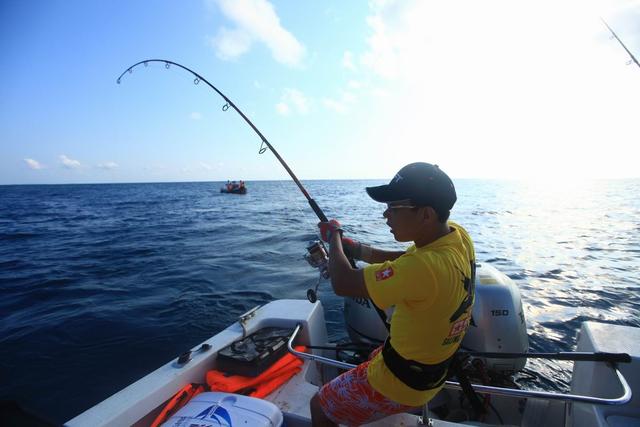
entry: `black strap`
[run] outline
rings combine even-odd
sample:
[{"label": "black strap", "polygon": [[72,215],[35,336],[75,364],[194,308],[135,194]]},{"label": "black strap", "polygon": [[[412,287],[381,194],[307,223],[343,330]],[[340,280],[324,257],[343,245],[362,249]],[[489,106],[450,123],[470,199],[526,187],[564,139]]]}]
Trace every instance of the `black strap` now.
[{"label": "black strap", "polygon": [[380,308],[374,303],[372,299],[370,299],[371,303],[375,309],[383,323],[388,332],[390,331],[390,325],[387,321],[387,316],[385,311]]},{"label": "black strap", "polygon": [[429,390],[441,386],[447,378],[447,371],[453,356],[438,364],[425,364],[412,360],[404,359],[392,346],[388,337],[383,347],[382,354],[385,364],[392,373],[401,381],[409,387],[421,391]]},{"label": "black strap", "polygon": [[456,376],[464,394],[471,404],[473,409],[476,413],[477,416],[486,414],[486,410],[478,395],[473,388],[468,377],[463,368],[463,361],[467,356],[457,353],[453,357],[450,368],[448,377]]},{"label": "black strap", "polygon": [[382,350],[382,354],[385,364],[394,375],[401,381],[408,386],[416,390],[423,391],[436,388],[440,386],[448,379],[454,376],[456,377],[461,387],[464,394],[471,404],[474,411],[478,416],[486,414],[486,410],[480,398],[473,388],[469,379],[463,368],[463,361],[468,357],[463,353],[455,353],[449,358],[439,364],[431,365],[424,364],[411,360],[404,359],[391,345],[389,339],[387,339]]}]

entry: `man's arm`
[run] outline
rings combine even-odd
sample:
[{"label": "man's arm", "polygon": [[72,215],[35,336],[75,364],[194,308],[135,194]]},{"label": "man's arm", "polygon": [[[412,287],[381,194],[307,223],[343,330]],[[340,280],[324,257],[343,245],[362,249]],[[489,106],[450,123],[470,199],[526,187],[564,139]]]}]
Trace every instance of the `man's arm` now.
[{"label": "man's arm", "polygon": [[359,297],[370,298],[365,283],[363,270],[353,268],[344,253],[340,232],[336,231],[332,233],[330,241],[329,270],[332,286],[334,291],[338,296]]},{"label": "man's arm", "polygon": [[360,247],[356,258],[366,262],[370,264],[377,263],[382,263],[386,261],[392,261],[405,254],[405,251],[387,251],[371,247],[371,246],[360,243]]}]

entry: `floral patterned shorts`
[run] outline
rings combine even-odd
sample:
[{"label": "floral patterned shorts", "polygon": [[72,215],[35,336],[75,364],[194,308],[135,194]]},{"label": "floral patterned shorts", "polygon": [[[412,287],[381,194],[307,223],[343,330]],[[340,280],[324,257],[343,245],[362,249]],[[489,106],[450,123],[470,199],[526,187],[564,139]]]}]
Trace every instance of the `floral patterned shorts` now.
[{"label": "floral patterned shorts", "polygon": [[369,360],[342,374],[323,386],[319,392],[319,400],[324,413],[333,422],[350,426],[356,426],[376,421],[391,415],[408,411],[415,408],[397,403],[387,398],[372,388],[367,379],[367,370],[370,360],[383,348],[379,347],[372,353]]}]

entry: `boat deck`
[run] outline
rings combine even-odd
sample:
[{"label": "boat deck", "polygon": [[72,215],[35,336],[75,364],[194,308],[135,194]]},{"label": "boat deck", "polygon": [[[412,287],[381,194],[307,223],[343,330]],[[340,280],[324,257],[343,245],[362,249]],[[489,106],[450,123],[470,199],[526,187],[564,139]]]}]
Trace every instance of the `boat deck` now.
[{"label": "boat deck", "polygon": [[[70,426],[148,426],[176,391],[189,382],[203,383],[208,370],[216,368],[217,352],[235,341],[264,327],[299,328],[300,332],[295,344],[306,345],[325,345],[328,341],[322,305],[318,302],[312,304],[305,300],[278,300],[244,314],[240,320],[202,343],[212,346],[207,350],[199,350],[201,345],[196,346],[188,363],[179,365],[175,359],[64,424]],[[429,403],[434,410],[445,403],[449,411],[446,421],[440,420],[431,413],[431,426],[448,427],[469,425],[482,426],[507,425],[529,427],[539,426],[558,427],[566,425],[597,427],[609,426],[607,419],[613,421],[620,417],[633,422],[640,421],[640,397],[636,396],[630,403],[622,406],[610,406],[587,404],[574,405],[577,413],[571,414],[571,404],[567,405],[561,400],[553,400],[553,395],[546,399],[529,396],[492,395],[490,400],[494,408],[486,417],[484,423],[467,420],[464,408],[460,406],[460,392],[449,384]],[[306,427],[311,425],[309,402],[321,385],[338,374],[338,368],[305,359],[302,370],[280,388],[265,398],[280,408],[288,427]],[[610,348],[611,338],[615,338],[632,357],[633,363],[623,367],[625,377],[629,378],[632,389],[638,390],[640,382],[640,328],[631,328],[612,325],[591,324],[587,322],[583,326],[578,351],[605,351]],[[605,377],[599,369],[608,369],[605,365],[592,362],[579,362],[579,380],[571,387],[574,394],[612,398],[620,395],[620,386],[610,368]],[[420,416],[413,414],[402,414],[370,424],[370,426],[419,426]],[[331,352],[313,349],[312,355],[331,358]]]}]

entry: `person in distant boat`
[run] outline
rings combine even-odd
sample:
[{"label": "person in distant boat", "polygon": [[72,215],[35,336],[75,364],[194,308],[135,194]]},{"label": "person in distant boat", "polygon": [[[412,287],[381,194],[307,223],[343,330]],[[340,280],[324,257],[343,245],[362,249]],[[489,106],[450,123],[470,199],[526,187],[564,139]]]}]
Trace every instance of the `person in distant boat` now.
[{"label": "person in distant boat", "polygon": [[[453,182],[438,166],[426,163],[412,163],[402,168],[387,185],[366,188],[368,195],[376,201],[387,204],[383,215],[395,239],[400,242],[414,242],[404,251],[390,251],[374,248],[345,237],[337,220],[319,223],[322,239],[330,243],[329,270],[333,289],[338,296],[368,298],[381,309],[396,306],[391,321],[389,339],[372,353],[369,360],[324,385],[311,401],[312,426],[358,425],[368,423],[424,405],[438,393],[445,381],[450,361],[457,350],[469,324],[474,300],[475,254],[472,240],[464,228],[449,220],[450,211],[457,199]],[[369,263],[365,268],[352,268],[344,249],[353,257]]]}]

